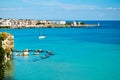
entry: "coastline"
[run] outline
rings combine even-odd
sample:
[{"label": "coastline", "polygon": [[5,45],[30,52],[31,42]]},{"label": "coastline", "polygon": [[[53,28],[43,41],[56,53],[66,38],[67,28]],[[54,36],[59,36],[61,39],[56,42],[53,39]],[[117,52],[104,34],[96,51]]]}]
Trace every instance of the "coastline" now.
[{"label": "coastline", "polygon": [[58,20],[38,20],[24,19],[5,19],[1,18],[0,21],[0,28],[19,28],[17,29],[22,28],[42,28],[40,27],[45,28],[63,28],[78,27],[96,27],[101,25],[97,22],[93,24],[94,23],[89,23],[89,24],[83,21],[75,21],[71,20],[73,21]]},{"label": "coastline", "polygon": [[101,25],[95,24],[87,24],[83,25],[75,25],[73,26],[69,25],[65,26],[67,25],[64,25],[60,26],[62,25],[54,26],[37,26],[25,27],[13,27],[15,28],[11,27],[0,27],[0,29],[18,29],[31,28],[77,28],[90,27],[99,27]]}]

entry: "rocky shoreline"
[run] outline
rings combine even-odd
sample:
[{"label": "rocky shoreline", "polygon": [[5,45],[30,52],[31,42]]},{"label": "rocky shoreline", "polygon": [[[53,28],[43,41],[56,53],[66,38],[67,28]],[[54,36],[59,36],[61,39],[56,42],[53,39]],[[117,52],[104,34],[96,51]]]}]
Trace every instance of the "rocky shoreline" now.
[{"label": "rocky shoreline", "polygon": [[4,52],[5,56],[4,54],[5,61],[10,60],[10,59],[12,55],[12,53],[14,49],[14,36],[13,35],[6,32],[2,32],[1,34],[0,32],[0,42],[1,46],[0,47],[3,48]]},{"label": "rocky shoreline", "polygon": [[1,32],[0,35],[0,80],[3,80],[5,75],[5,70],[6,70],[12,65],[8,63],[10,62],[9,61],[13,60],[12,59],[12,54],[14,47],[14,39],[13,35],[10,34],[5,32]]},{"label": "rocky shoreline", "polygon": [[99,27],[101,25],[97,24],[86,24],[84,25],[77,25],[73,26],[69,25],[65,26],[67,25],[60,26],[62,25],[55,26],[57,25],[51,26],[40,26],[28,27],[17,27],[13,28],[9,27],[0,27],[0,29],[18,29],[31,28],[77,28],[90,27]]}]

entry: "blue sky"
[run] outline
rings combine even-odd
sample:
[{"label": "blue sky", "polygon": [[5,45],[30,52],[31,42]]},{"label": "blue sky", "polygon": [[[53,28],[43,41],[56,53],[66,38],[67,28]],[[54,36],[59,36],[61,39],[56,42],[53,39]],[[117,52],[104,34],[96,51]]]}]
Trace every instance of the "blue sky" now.
[{"label": "blue sky", "polygon": [[7,18],[24,19],[42,19],[59,20],[120,20],[120,0],[0,0],[0,17],[3,18]]}]

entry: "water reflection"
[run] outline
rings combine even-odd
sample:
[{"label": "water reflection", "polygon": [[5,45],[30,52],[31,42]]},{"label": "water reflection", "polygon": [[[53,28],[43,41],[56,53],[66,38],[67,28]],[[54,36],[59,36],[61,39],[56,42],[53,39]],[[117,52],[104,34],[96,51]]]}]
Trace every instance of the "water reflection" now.
[{"label": "water reflection", "polygon": [[22,56],[26,59],[28,59],[28,56]]},{"label": "water reflection", "polygon": [[5,75],[4,80],[14,80],[14,76],[13,78],[14,72],[14,61],[12,60],[8,61],[6,64],[5,71]]}]

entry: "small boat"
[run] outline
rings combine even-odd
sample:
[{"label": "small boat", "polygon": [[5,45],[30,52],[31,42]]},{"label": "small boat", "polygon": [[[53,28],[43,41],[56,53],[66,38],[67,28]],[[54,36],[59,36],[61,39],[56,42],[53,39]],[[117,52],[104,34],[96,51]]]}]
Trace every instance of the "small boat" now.
[{"label": "small boat", "polygon": [[43,39],[47,37],[46,36],[42,35],[42,27],[41,29],[39,39]]},{"label": "small boat", "polygon": [[43,35],[39,36],[39,39],[43,39],[47,37],[45,36],[41,36]]},{"label": "small boat", "polygon": [[100,26],[100,24],[99,22],[97,26]]}]

